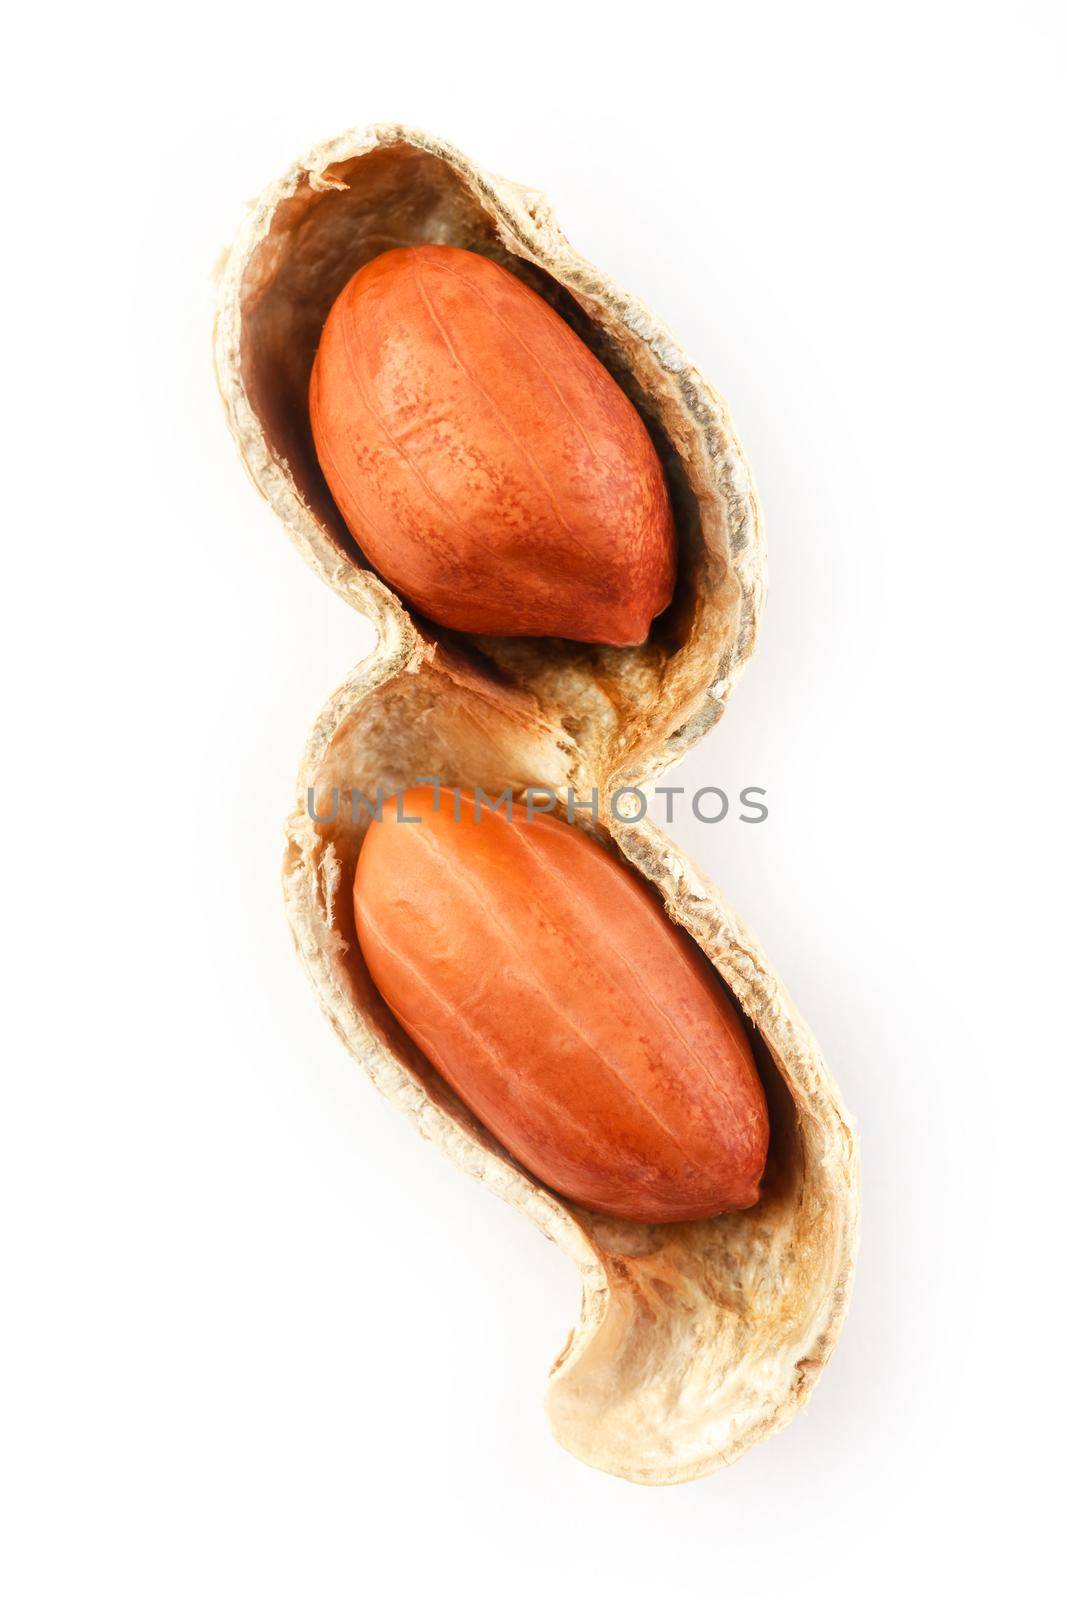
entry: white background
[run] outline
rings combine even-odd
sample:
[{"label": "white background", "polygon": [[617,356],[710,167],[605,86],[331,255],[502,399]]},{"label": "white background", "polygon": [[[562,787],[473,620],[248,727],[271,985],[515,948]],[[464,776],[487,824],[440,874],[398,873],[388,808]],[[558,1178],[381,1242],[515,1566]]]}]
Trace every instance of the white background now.
[{"label": "white background", "polygon": [[[1063,930],[1061,663],[1064,645],[1063,21],[1056,5],[381,6],[29,7],[9,35],[5,103],[5,930],[9,937],[2,1159],[3,1588],[15,1597],[332,1596],[450,1591],[473,1595],[872,1595],[1050,1585],[1062,1368]],[[375,118],[421,124],[550,197],[574,245],[652,305],[729,400],[764,498],[772,589],[759,651],[721,723],[676,780],[769,789],[770,821],[675,830],[758,932],[822,1043],[863,1133],[866,1226],[854,1307],[838,1352],[804,1417],[719,1477],[680,1488],[642,1489],[593,1473],[554,1445],[540,1410],[544,1378],[579,1305],[573,1270],[526,1222],[453,1170],[369,1087],[323,1023],[291,951],[279,896],[280,833],[306,728],[330,689],[372,645],[368,628],[307,572],[242,475],[210,373],[211,269],[250,199],[318,138]]]}]

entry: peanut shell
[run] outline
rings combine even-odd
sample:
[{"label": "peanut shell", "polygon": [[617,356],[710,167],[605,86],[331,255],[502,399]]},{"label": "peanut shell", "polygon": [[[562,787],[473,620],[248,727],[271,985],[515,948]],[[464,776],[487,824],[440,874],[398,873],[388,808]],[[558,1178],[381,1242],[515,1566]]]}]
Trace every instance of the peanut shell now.
[{"label": "peanut shell", "polygon": [[[756,941],[706,879],[650,821],[620,823],[602,809],[599,839],[627,858],[662,895],[666,910],[704,950],[759,1035],[757,1055],[772,1115],[771,1151],[760,1205],[707,1221],[644,1225],[609,1219],[560,1200],[503,1150],[439,1078],[390,1015],[362,965],[352,920],[352,879],[368,816],[345,805],[352,789],[411,786],[427,776],[492,792],[540,784],[602,794],[651,783],[715,724],[755,644],[766,580],[757,495],[724,404],[654,316],[570,248],[542,195],[487,174],[441,140],[397,125],[376,125],[321,144],[255,201],[221,270],[214,358],[226,415],[249,474],[305,558],[336,593],[376,624],[377,646],[330,697],[309,734],[287,832],[283,889],[294,940],[321,1005],[350,1053],[435,1145],[526,1215],[573,1259],[582,1280],[581,1314],[551,1372],[546,1406],[556,1438],[587,1463],[639,1483],[672,1484],[710,1474],[780,1427],[804,1404],[839,1335],[851,1287],[858,1228],[858,1161],[853,1128],[817,1046]],[[615,649],[542,639],[469,638],[428,625],[370,571],[328,494],[312,445],[306,393],[317,341],[331,303],[355,269],[385,249],[419,243],[447,243],[486,254],[544,295],[610,369],[643,416],[665,468],[680,541],[676,597],[643,646]],[[340,801],[335,819],[314,823],[306,806],[309,788],[328,815],[334,785]]]}]

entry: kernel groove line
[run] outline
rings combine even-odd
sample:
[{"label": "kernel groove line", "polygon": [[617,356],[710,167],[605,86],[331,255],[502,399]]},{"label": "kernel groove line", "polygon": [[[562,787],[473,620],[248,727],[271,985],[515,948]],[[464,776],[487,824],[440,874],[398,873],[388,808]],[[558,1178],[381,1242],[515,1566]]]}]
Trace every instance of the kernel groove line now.
[{"label": "kernel groove line", "polygon": [[[458,281],[485,304],[490,313],[501,325],[511,338],[523,348],[541,371],[556,394],[562,408],[581,436],[591,456],[601,466],[609,465],[595,448],[579,418],[567,402],[555,379],[534,349],[528,345],[482,291],[440,260],[435,260],[434,269],[444,273]],[[546,311],[552,310],[536,295],[537,304],[545,307]]]},{"label": "kernel groove line", "polygon": [[[371,402],[352,351],[351,339],[353,318],[341,317],[342,337],[348,365],[368,413],[372,416],[402,462],[412,473],[425,491],[460,532],[464,531],[463,526],[452,509],[433,488],[393,434],[381,414]],[[357,337],[357,345],[362,351],[362,345]]]},{"label": "kernel groove line", "polygon": [[[510,1075],[509,1064],[468,1020],[459,1007],[453,1004],[384,936],[377,919],[363,906],[358,915],[372,929],[379,944],[397,964],[404,968],[437,1005],[456,1018],[474,1046],[473,1055],[481,1053],[495,1069],[498,1079],[507,1085]],[[537,1093],[546,1108],[568,1125],[581,1143],[588,1143],[588,1129],[578,1122],[565,1103],[546,1091],[543,1085],[538,1083]],[[391,1004],[389,1008],[417,1044],[422,1038],[427,1043],[419,1046],[434,1063],[432,1033]],[[437,1069],[464,1102],[471,1104],[442,1067]],[[652,1192],[638,1182],[633,1186]],[[476,1105],[470,1107],[480,1116]]]},{"label": "kernel groove line", "polygon": [[460,359],[447,332],[433,308],[423,283],[421,262],[415,261],[415,270],[418,289],[428,312],[454,362],[474,389],[483,396],[496,413],[520,455],[526,460],[543,484],[561,529],[573,539],[577,545],[588,553],[593,553],[588,544],[583,544],[564,516],[546,474],[529,447],[516,434],[499,404],[493,397],[473,376]]},{"label": "kernel groove line", "polygon": [[[593,1042],[573,1024],[554,1002],[542,983],[532,983],[528,976],[519,973],[519,981],[538,992],[550,1010],[556,1014],[572,1034],[582,1042],[594,1060],[598,1060],[634,1103],[656,1124],[682,1157],[684,1166],[691,1169],[693,1161],[678,1138],[650,1105],[627,1080],[620,1065],[613,1063],[602,1047]],[[427,837],[425,829],[420,829],[418,836],[444,865],[445,871],[460,887],[461,891],[469,900],[472,896],[472,890],[465,880],[458,874],[445,853]],[[508,945],[509,941],[508,930],[491,909],[488,914]],[[489,902],[474,897],[477,907],[484,912]],[[622,994],[618,984],[605,975],[617,993]]]},{"label": "kernel groove line", "polygon": [[[736,1108],[733,1101],[714,1077],[710,1067],[666,1010],[658,1003],[638,969],[629,962],[620,948],[615,953],[655,1012],[665,1020],[681,1044],[687,1056],[697,1067],[718,1101],[730,1114],[736,1122]],[[573,894],[576,886],[574,881],[566,879],[544,851],[535,850],[534,846],[520,831],[517,836],[528,850],[544,865],[566,892]],[[577,883],[578,891],[588,903],[584,883],[579,879]],[[566,927],[558,923],[559,930],[566,935]],[[613,986],[622,994],[621,988],[616,981]],[[595,913],[595,906],[590,906],[591,912]]]}]

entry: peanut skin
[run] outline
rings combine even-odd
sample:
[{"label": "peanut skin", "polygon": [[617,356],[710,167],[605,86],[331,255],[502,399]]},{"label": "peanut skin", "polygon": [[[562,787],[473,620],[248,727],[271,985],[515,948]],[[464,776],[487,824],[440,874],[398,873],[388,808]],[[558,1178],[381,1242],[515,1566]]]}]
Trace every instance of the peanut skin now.
[{"label": "peanut skin", "polygon": [[514,821],[483,807],[478,821],[470,792],[442,790],[436,812],[432,788],[406,790],[401,822],[394,798],[369,828],[357,865],[354,895],[358,941],[372,978],[402,1027],[486,1127],[545,1185],[593,1210],[646,1223],[705,1218],[757,1202],[769,1138],[767,1106],[745,1029],[714,970],[694,943],[668,920],[653,892],[594,840],[559,820],[514,806]]},{"label": "peanut skin", "polygon": [[310,416],[316,451],[328,485],[351,533],[378,572],[428,618],[455,630],[493,635],[552,636],[617,645],[638,645],[672,597],[677,543],[662,466],[641,417],[603,365],[547,303],[497,264],[464,249],[429,245],[386,251],[358,271],[343,289],[326,320],[310,384]]}]

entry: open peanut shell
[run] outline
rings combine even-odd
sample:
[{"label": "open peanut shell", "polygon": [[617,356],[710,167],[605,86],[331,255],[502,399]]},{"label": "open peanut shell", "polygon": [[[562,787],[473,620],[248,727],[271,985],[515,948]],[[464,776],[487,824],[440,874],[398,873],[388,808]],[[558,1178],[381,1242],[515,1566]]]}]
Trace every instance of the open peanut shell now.
[{"label": "open peanut shell", "polygon": [[[570,249],[542,196],[487,174],[440,140],[394,125],[348,133],[312,151],[253,205],[221,272],[215,362],[227,416],[249,474],[307,560],[346,602],[371,617],[379,633],[375,650],[334,693],[311,730],[286,835],[285,900],[295,941],[320,1002],[344,1043],[377,1084],[460,1166],[521,1209],[574,1260],[582,1279],[582,1314],[552,1370],[546,1406],[557,1439],[586,1462],[639,1483],[677,1483],[712,1472],[785,1423],[804,1402],[834,1345],[848,1304],[857,1233],[858,1173],[854,1132],[818,1049],[759,947],[712,886],[650,822],[619,823],[602,807],[599,838],[657,886],[671,915],[705,951],[751,1024],[772,1115],[772,1146],[761,1202],[751,1210],[700,1222],[645,1226],[596,1217],[543,1188],[478,1123],[399,1028],[369,981],[353,931],[352,880],[368,817],[349,797],[432,777],[493,792],[538,785],[602,795],[651,782],[715,723],[754,645],[764,592],[764,552],[755,490],[725,407],[656,318]],[[546,296],[611,370],[643,415],[666,468],[680,540],[678,591],[645,645],[621,650],[545,639],[480,639],[446,633],[412,612],[369,568],[329,496],[312,445],[306,392],[317,341],[331,303],[354,271],[382,250],[415,243],[452,243],[490,256]]]}]

